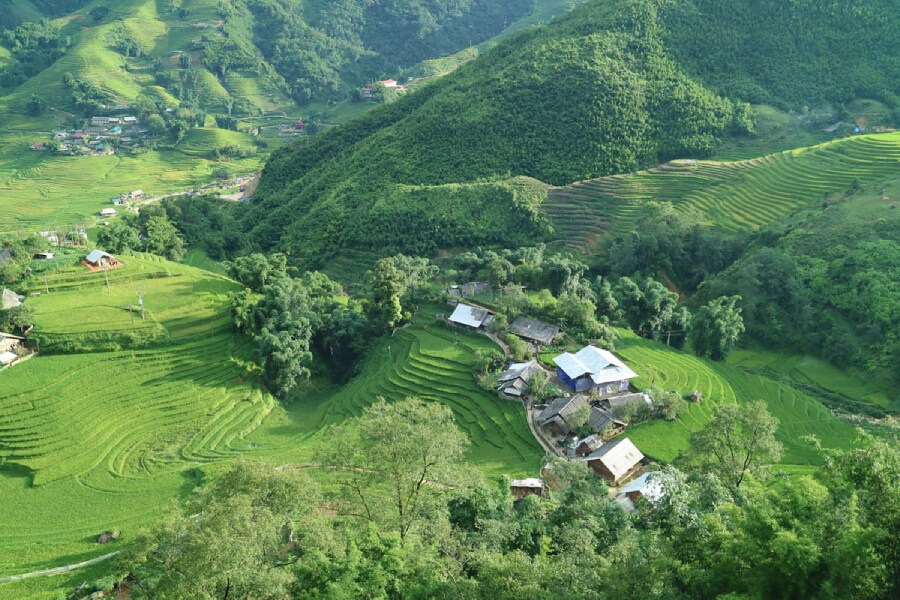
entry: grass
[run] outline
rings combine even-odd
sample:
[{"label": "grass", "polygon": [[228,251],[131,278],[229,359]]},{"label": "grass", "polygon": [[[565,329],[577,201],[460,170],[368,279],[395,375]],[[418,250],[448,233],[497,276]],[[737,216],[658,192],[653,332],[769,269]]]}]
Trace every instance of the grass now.
[{"label": "grass", "polygon": [[708,422],[716,405],[724,403],[743,403],[765,399],[771,412],[781,423],[776,437],[785,445],[783,465],[810,466],[821,464],[821,457],[815,449],[801,438],[808,435],[816,435],[824,447],[846,449],[852,445],[855,433],[851,426],[831,414],[820,402],[788,385],[762,376],[749,373],[738,367],[702,359],[638,337],[622,331],[623,341],[617,353],[639,374],[634,384],[642,388],[658,387],[686,394],[698,389],[703,395],[702,403],[689,403],[676,422],[655,421],[629,429],[627,434],[645,454],[663,462],[671,462],[688,447],[690,434],[700,429]]},{"label": "grass", "polygon": [[[176,264],[148,254],[118,256],[125,266],[109,271],[91,273],[81,265],[65,266],[47,277],[46,283],[41,277],[30,292],[41,294],[27,300],[36,312],[35,332],[41,339],[51,338],[55,335],[101,332],[138,330],[161,327],[169,337],[182,337],[229,326],[230,320],[225,304],[228,293],[241,288],[236,282],[210,272]],[[137,287],[142,288],[146,318],[142,320],[130,312],[128,306],[132,305],[137,316]]]},{"label": "grass", "polygon": [[676,161],[648,171],[602,178],[551,189],[544,208],[553,220],[559,238],[574,247],[589,248],[601,235],[627,233],[634,228],[642,205],[648,201],[669,201],[679,210],[698,210],[711,225],[732,231],[755,229],[782,219],[798,209],[846,192],[855,180],[864,183],[878,181],[895,176],[900,162],[900,133],[862,135],[754,159],[735,162],[698,161]]}]

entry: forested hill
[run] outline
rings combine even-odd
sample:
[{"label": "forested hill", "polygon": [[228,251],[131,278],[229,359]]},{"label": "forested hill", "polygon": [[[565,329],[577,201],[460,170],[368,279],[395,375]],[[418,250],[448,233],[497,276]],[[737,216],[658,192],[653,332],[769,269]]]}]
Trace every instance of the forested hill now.
[{"label": "forested hill", "polygon": [[[628,170],[669,157],[710,152],[723,136],[749,128],[749,107],[718,96],[685,75],[665,50],[654,2],[593,2],[548,26],[524,31],[445,79],[314,141],[277,154],[267,166],[248,223],[254,223],[258,241],[265,246],[282,238],[294,255],[308,258],[340,246],[381,246],[388,241],[370,229],[360,232],[358,224],[387,209],[408,230],[430,230],[426,244],[453,245],[462,241],[435,223],[425,193],[419,194],[419,205],[396,197],[400,187],[473,182],[507,175],[525,175],[553,185]],[[400,242],[403,251],[428,250],[412,238]],[[494,224],[500,231],[513,231],[504,220]]]},{"label": "forested hill", "polygon": [[[247,222],[260,246],[280,245],[302,259],[319,258],[342,247],[390,247],[415,252],[464,241],[446,225],[465,230],[463,220],[486,205],[468,205],[461,215],[437,215],[428,209],[428,190],[420,189],[416,200],[396,192],[404,186],[437,186],[524,175],[552,185],[632,170],[675,157],[703,156],[732,134],[744,133],[751,127],[748,101],[770,101],[789,106],[826,101],[840,103],[859,96],[876,97],[896,109],[900,70],[886,68],[900,57],[900,21],[889,16],[894,3],[888,0],[825,3],[742,0],[600,0],[590,2],[545,27],[523,31],[445,79],[313,142],[277,153],[267,167]],[[405,231],[428,231],[427,240],[382,235],[362,224],[385,217]],[[492,224],[495,231],[513,231],[506,219]],[[527,211],[534,210],[534,202],[521,202]]]}]

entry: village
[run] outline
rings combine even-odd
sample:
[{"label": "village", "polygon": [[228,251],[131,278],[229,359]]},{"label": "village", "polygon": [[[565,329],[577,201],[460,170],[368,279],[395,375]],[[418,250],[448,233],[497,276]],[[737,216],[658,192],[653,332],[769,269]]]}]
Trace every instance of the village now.
[{"label": "village", "polygon": [[[142,125],[137,116],[92,116],[87,127],[54,130],[51,134],[51,142],[36,142],[29,148],[33,151],[50,151],[60,155],[95,156],[106,156],[114,154],[119,150],[134,150],[143,146],[153,137],[148,129]],[[122,105],[113,108],[127,110],[134,107]]]},{"label": "village", "polygon": [[[549,456],[584,464],[607,483],[616,502],[629,512],[637,512],[636,503],[639,498],[653,505],[665,496],[664,485],[650,470],[652,463],[624,433],[628,426],[627,417],[638,412],[653,414],[655,400],[647,393],[638,391],[631,382],[639,376],[610,351],[588,344],[576,352],[563,352],[552,358],[552,365],[535,358],[525,362],[508,361],[505,369],[496,376],[496,392],[501,399],[523,403],[530,430]],[[487,282],[472,282],[443,290],[454,311],[445,319],[451,326],[473,330],[486,335],[506,349],[492,329],[496,314],[493,310],[476,304],[472,297],[490,295],[492,286]],[[508,331],[530,345],[535,357],[540,357],[543,348],[557,344],[566,334],[557,327],[525,316],[519,316],[509,324]],[[518,500],[530,495],[544,495],[548,488],[544,478],[533,478],[511,480],[511,492]],[[556,392],[547,402],[534,397],[536,380],[542,380],[541,386]],[[688,400],[700,403],[702,394],[693,391]],[[542,472],[551,467],[545,462]]]}]

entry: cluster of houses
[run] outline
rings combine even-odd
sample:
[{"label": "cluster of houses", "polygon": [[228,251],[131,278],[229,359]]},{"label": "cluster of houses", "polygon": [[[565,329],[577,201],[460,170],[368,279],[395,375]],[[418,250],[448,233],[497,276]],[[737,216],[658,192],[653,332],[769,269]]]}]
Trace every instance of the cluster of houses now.
[{"label": "cluster of houses", "polygon": [[[59,143],[59,154],[100,156],[114,154],[117,148],[133,149],[141,147],[150,134],[148,129],[142,127],[137,117],[133,116],[116,117],[112,116],[93,116],[90,125],[82,129],[56,130],[52,132],[53,139]],[[39,142],[31,146],[32,150],[39,151],[49,149],[50,145],[45,142]]]},{"label": "cluster of houses", "polygon": [[[614,487],[626,483],[615,500],[628,510],[634,510],[634,502],[639,496],[655,504],[665,495],[662,484],[650,474],[643,472],[645,457],[629,438],[620,436],[628,425],[616,415],[634,405],[652,406],[652,400],[647,394],[631,392],[631,381],[638,375],[610,351],[589,345],[574,353],[565,352],[555,357],[556,371],[554,380],[572,392],[536,408],[534,423],[545,439],[558,446],[565,446],[565,455],[569,460],[585,462],[590,469]],[[522,399],[527,395],[530,379],[543,369],[536,360],[527,362],[513,363],[498,377],[500,395],[514,399]],[[527,317],[519,317],[508,326],[511,333],[539,347],[551,344],[562,334],[558,327]],[[485,308],[459,301],[448,320],[453,325],[486,331],[494,320],[494,313]],[[512,493],[518,499],[531,494],[544,494],[543,480],[531,478],[511,482]],[[452,287],[444,292],[453,299],[471,297],[484,292],[483,284],[474,283]]]}]

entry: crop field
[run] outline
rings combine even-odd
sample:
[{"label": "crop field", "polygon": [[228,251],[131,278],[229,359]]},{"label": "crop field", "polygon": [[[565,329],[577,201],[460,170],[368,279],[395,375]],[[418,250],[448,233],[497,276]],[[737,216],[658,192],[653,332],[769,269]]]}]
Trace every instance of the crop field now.
[{"label": "crop field", "polygon": [[788,215],[795,210],[844,192],[856,181],[862,184],[895,176],[900,165],[900,133],[858,136],[754,159],[734,162],[696,161],[674,161],[652,170],[579,182],[563,187],[551,189],[544,207],[557,229],[557,237],[574,247],[587,248],[599,237],[607,233],[621,234],[633,230],[641,205],[649,201],[669,201],[678,209],[699,211],[710,224],[731,231],[762,227]]},{"label": "crop field", "polygon": [[[152,255],[136,253],[117,257],[124,263],[123,267],[101,272],[91,272],[81,265],[66,267],[35,282],[31,293],[38,293],[27,301],[36,311],[36,334],[42,338],[51,338],[55,335],[110,331],[125,331],[162,327],[168,337],[178,337],[220,329],[230,324],[225,304],[227,294],[240,288],[235,282],[207,271],[173,263]],[[138,290],[143,294],[145,319],[141,320],[138,308]]]},{"label": "crop field", "polygon": [[539,467],[543,452],[528,429],[522,404],[503,400],[478,388],[474,380],[471,363],[475,349],[497,346],[484,336],[447,328],[433,322],[433,312],[423,312],[414,325],[397,333],[378,348],[366,362],[360,374],[331,398],[318,427],[326,437],[328,428],[356,415],[379,397],[392,400],[414,397],[445,404],[453,410],[460,428],[468,435],[472,444],[467,458],[489,474],[534,474]]},{"label": "crop field", "polygon": [[855,434],[852,427],[834,416],[817,400],[787,385],[765,377],[748,373],[739,368],[699,358],[629,334],[623,334],[623,342],[616,352],[639,374],[634,383],[641,388],[659,387],[687,394],[697,389],[704,395],[701,404],[689,403],[676,422],[655,421],[630,429],[627,434],[644,453],[658,460],[670,462],[688,447],[690,434],[702,428],[710,418],[715,406],[722,403],[743,403],[761,399],[768,403],[770,412],[782,422],[776,435],[786,448],[781,462],[785,465],[806,466],[821,464],[821,456],[802,437],[815,435],[823,446],[833,448],[850,448]]}]

